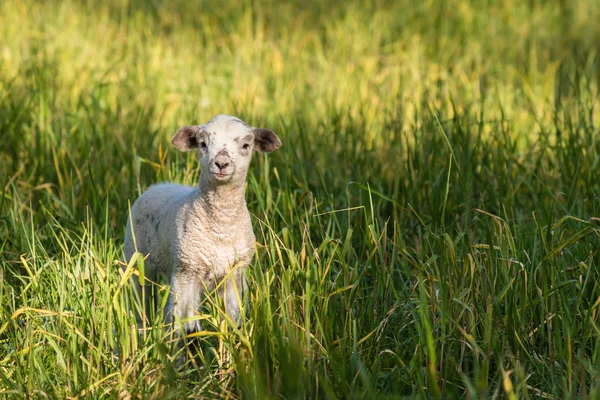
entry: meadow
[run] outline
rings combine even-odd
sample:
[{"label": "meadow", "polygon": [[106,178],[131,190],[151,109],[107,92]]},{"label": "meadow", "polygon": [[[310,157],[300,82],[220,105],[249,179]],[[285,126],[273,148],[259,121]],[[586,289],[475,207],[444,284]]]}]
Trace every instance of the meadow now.
[{"label": "meadow", "polygon": [[[158,0],[54,1],[0,1],[0,389],[0,398],[86,398],[371,399],[423,398],[600,399],[600,5],[598,0],[563,1],[463,0],[273,1]],[[248,305],[240,328],[222,321],[222,306],[208,297],[199,317],[206,330],[178,347],[161,328],[161,313],[152,313],[141,335],[123,302],[137,299],[127,289],[142,265],[138,258],[119,269],[128,208],[149,185],[166,180],[194,185],[200,175],[195,155],[176,152],[169,140],[179,126],[204,123],[217,113],[234,114],[253,125],[274,129],[284,145],[270,156],[255,155],[248,179],[247,201],[257,238],[256,256],[248,272]],[[184,363],[174,362],[175,352],[183,352]]]}]

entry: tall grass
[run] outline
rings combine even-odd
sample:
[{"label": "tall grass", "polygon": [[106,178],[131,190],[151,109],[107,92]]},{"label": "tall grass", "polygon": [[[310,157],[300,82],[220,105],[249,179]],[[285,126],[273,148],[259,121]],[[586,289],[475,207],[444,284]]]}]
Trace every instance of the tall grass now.
[{"label": "tall grass", "polygon": [[[600,268],[600,137],[599,132],[600,8],[596,0],[570,2],[458,1],[240,2],[131,0],[38,2],[27,0],[0,2],[0,168],[0,394],[10,397],[231,398],[596,398],[600,396]],[[258,242],[256,256],[248,274],[250,292],[241,328],[223,323],[221,306],[208,298],[200,316],[206,329],[187,346],[175,345],[160,327],[161,313],[151,313],[146,332],[139,334],[123,301],[132,301],[127,278],[138,279],[139,260],[132,260],[123,273],[119,266],[127,208],[151,183],[168,180],[194,184],[199,176],[194,156],[175,153],[167,140],[180,125],[205,122],[217,113],[235,114],[255,125],[275,129],[284,146],[268,157],[256,156],[248,181],[248,201]],[[159,302],[169,288],[159,287]]]}]

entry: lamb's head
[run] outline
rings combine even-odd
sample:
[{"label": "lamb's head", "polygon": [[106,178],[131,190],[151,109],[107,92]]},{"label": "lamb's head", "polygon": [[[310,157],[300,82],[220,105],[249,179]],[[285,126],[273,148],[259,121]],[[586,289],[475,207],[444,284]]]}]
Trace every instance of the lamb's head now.
[{"label": "lamb's head", "polygon": [[253,128],[234,116],[218,115],[202,126],[185,126],[178,129],[172,140],[173,145],[182,152],[197,149],[199,155],[201,168],[201,179],[213,185],[219,185],[231,183],[239,183],[245,180],[254,149],[265,153],[271,152],[280,147],[281,142],[274,132],[265,128]]}]

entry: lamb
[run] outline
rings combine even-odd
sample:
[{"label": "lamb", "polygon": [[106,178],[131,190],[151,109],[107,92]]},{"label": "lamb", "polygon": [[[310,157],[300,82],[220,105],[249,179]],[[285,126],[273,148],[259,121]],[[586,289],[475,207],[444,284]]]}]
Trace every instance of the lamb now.
[{"label": "lamb", "polygon": [[178,129],[172,139],[174,147],[182,151],[198,150],[201,172],[197,188],[171,183],[163,183],[152,186],[138,198],[132,207],[127,223],[124,250],[127,261],[136,251],[148,256],[145,263],[145,275],[154,282],[161,274],[168,278],[171,288],[164,314],[168,322],[178,322],[178,327],[188,333],[201,330],[199,320],[185,320],[197,314],[203,293],[213,290],[224,280],[217,292],[223,299],[228,317],[239,322],[240,293],[246,288],[245,272],[254,255],[255,238],[245,200],[245,186],[247,173],[254,149],[268,154],[281,146],[281,140],[269,129],[251,127],[236,117],[218,114],[203,126],[185,126]]}]

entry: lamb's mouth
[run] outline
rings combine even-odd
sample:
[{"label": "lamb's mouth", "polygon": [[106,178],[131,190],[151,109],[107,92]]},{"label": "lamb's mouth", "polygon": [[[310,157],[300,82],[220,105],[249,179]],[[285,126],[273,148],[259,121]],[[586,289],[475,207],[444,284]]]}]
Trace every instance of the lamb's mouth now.
[{"label": "lamb's mouth", "polygon": [[213,177],[218,180],[225,180],[229,179],[232,175],[232,173],[224,173],[218,172],[216,173],[212,173]]}]

